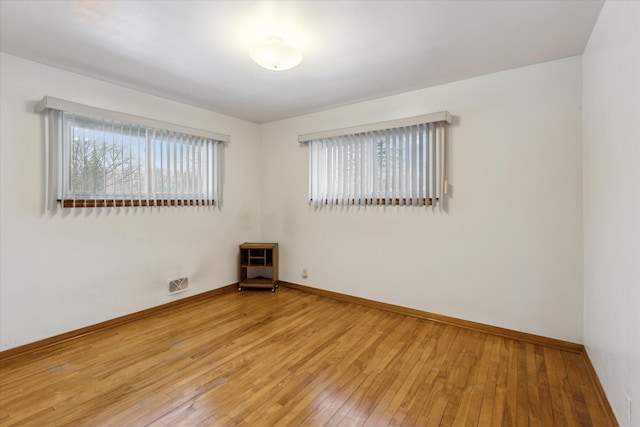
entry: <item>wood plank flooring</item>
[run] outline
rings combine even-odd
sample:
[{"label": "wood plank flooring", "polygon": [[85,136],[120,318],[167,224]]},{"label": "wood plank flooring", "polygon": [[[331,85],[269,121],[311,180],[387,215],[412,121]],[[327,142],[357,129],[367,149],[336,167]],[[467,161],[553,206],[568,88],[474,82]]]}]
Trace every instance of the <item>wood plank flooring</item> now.
[{"label": "wood plank flooring", "polygon": [[277,292],[245,292],[229,293],[163,312],[43,350],[4,361],[0,367],[0,425],[178,426],[495,426],[610,426],[590,379],[584,355],[530,344],[280,287]]}]

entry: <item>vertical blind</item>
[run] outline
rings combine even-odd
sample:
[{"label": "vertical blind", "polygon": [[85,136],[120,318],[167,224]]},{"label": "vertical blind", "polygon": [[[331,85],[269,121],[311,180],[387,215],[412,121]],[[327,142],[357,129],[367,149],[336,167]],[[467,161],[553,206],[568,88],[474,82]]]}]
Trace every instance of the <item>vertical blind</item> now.
[{"label": "vertical blind", "polygon": [[222,165],[223,141],[217,139],[120,120],[121,114],[117,119],[49,108],[49,186],[48,190],[49,208],[54,209],[59,201],[65,207],[165,206],[209,206],[220,204],[222,196]]},{"label": "vertical blind", "polygon": [[447,119],[439,121],[340,135],[309,139],[309,203],[315,206],[336,205],[381,205],[436,206],[447,192],[446,167],[446,145]]}]

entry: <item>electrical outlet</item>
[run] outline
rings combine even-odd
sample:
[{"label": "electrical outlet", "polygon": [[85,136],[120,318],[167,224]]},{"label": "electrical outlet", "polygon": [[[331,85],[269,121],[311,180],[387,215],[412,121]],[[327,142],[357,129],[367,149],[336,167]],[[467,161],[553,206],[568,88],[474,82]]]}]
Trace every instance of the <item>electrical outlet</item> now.
[{"label": "electrical outlet", "polygon": [[306,268],[303,268],[302,273],[302,278],[306,279],[307,277],[308,279],[308,272]]},{"label": "electrical outlet", "polygon": [[625,406],[625,412],[629,423],[630,425],[632,421],[631,404],[631,399],[629,395],[625,393],[625,399],[626,397]]}]

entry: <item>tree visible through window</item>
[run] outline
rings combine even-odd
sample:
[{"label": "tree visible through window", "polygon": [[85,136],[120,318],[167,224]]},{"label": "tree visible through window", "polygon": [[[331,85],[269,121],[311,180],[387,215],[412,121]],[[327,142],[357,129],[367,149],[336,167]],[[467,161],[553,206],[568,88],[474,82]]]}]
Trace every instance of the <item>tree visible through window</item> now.
[{"label": "tree visible through window", "polygon": [[59,197],[65,207],[149,206],[188,205],[212,205],[219,194],[220,187],[216,173],[220,159],[220,141],[79,114],[62,112],[61,193]]},{"label": "tree visible through window", "polygon": [[222,189],[222,160],[224,144],[230,142],[230,136],[207,130],[198,129],[85,105],[52,97],[45,97],[36,105],[35,112],[40,113],[48,111],[48,156],[47,203],[49,210],[55,210],[59,202],[64,207],[168,206],[204,206],[221,205]]},{"label": "tree visible through window", "polygon": [[76,117],[67,121],[70,128],[70,145],[69,184],[68,193],[94,198],[105,197],[116,194],[121,198],[127,195],[146,193],[147,185],[145,180],[146,160],[146,141],[144,129],[140,137],[140,128],[135,129],[121,125],[116,126],[114,122],[109,130],[105,123],[99,130],[92,122]]},{"label": "tree visible through window", "polygon": [[309,200],[313,206],[335,205],[402,205],[423,206],[436,204],[445,192],[445,122],[429,122],[409,126],[314,139],[309,139]]}]

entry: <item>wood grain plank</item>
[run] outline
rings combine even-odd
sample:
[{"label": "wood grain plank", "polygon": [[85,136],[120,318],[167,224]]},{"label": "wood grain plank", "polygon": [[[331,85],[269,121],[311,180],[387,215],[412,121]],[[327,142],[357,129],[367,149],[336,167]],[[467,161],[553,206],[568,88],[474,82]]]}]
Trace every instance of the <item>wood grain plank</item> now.
[{"label": "wood grain plank", "polygon": [[571,409],[564,394],[564,382],[565,374],[560,353],[552,349],[544,348],[544,355],[548,376],[549,388],[551,399],[554,426],[562,427],[570,425],[574,425],[572,416],[570,414]]},{"label": "wood grain plank", "polygon": [[553,425],[553,417],[551,399],[548,376],[544,354],[544,347],[537,345],[534,347],[536,372],[539,404],[539,415],[540,421],[543,426],[549,425]]},{"label": "wood grain plank", "polygon": [[495,396],[493,402],[493,407],[491,411],[491,423],[487,425],[496,426],[502,426],[504,418],[508,388],[507,384],[509,363],[509,350],[508,348],[510,341],[500,338],[499,349],[499,358],[496,376],[497,375],[495,392]]},{"label": "wood grain plank", "polygon": [[527,407],[528,413],[528,424],[533,427],[536,426],[542,426],[540,411],[540,400],[538,390],[538,372],[536,363],[534,346],[530,343],[524,343],[524,352],[526,372],[523,372],[526,376],[528,403]]}]

